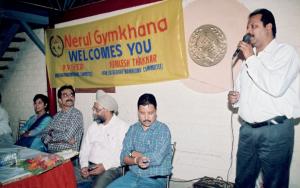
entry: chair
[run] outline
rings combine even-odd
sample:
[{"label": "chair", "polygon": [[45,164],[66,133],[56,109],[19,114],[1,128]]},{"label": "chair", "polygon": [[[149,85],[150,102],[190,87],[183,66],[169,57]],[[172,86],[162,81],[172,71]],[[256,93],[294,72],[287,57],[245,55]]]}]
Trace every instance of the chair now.
[{"label": "chair", "polygon": [[[176,142],[175,142],[171,144],[172,148],[172,153],[171,164],[173,164],[174,157],[176,149]],[[120,167],[122,167],[122,176],[124,176],[127,171],[128,171],[129,167],[128,165],[124,165]],[[169,188],[170,186],[170,182],[172,174],[171,172],[171,174],[167,176],[167,181],[166,188]]]},{"label": "chair", "polygon": [[20,119],[19,122],[17,130],[17,134],[15,135],[17,135],[17,139],[15,140],[19,140],[21,135],[20,134],[20,130],[25,124],[27,120],[24,120]]},{"label": "chair", "polygon": [[[172,153],[171,164],[173,165],[174,156],[176,151],[176,143],[175,141],[172,145],[171,143],[172,147]],[[169,188],[170,186],[170,181],[172,176],[172,172],[171,174],[167,176],[167,183],[166,188]]]}]

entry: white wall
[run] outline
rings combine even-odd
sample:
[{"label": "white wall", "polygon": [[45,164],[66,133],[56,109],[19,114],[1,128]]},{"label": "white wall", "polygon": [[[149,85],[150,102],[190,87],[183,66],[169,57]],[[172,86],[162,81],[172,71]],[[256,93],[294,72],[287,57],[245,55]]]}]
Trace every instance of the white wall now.
[{"label": "white wall", "polygon": [[[45,57],[29,38],[26,34],[22,33],[17,36],[26,38],[26,42],[18,43],[11,43],[11,46],[15,46],[21,49],[20,51],[15,53],[14,62],[9,62],[9,70],[7,74],[5,74],[4,78],[0,80],[0,90],[2,94],[2,104],[6,109],[9,113],[11,126],[13,130],[15,137],[16,135],[16,131],[19,119],[28,119],[28,117],[34,113],[33,104],[33,99],[34,95],[38,93],[47,94],[46,78],[45,63]],[[39,38],[43,41],[44,34],[43,30],[38,30],[34,32],[39,36]],[[5,53],[4,56],[11,57],[12,53]]]},{"label": "white wall", "polygon": [[[119,102],[120,110],[120,117],[132,124],[137,120],[137,110],[136,103],[139,96],[145,92],[151,92],[157,97],[158,105],[158,119],[168,124],[172,133],[172,139],[177,142],[177,150],[174,163],[174,177],[185,179],[190,179],[205,176],[210,176],[215,177],[220,176],[226,179],[227,172],[230,165],[231,146],[232,140],[230,119],[231,113],[227,108],[227,91],[214,94],[206,94],[197,92],[188,88],[180,81],[169,81],[160,83],[130,86],[116,87],[116,93],[112,94]],[[28,38],[28,42],[23,45],[21,50],[15,58],[14,64],[11,68],[11,74],[8,78],[0,80],[0,87],[3,99],[3,105],[7,110],[11,117],[12,126],[15,128],[19,119],[28,118],[33,113],[32,100],[33,96],[37,93],[42,93],[46,94],[45,60],[43,55]],[[240,0],[240,2],[251,11],[257,8],[265,7],[271,10],[274,14],[277,22],[278,32],[278,40],[287,42],[295,46],[300,53],[300,36],[298,32],[300,29],[300,24],[297,20],[300,16],[300,1],[296,0]],[[300,165],[300,143],[299,126],[296,126],[296,133],[294,157],[292,162],[290,187],[295,188],[300,185],[300,181],[297,175],[300,171],[297,167]],[[94,94],[78,94],[76,97],[76,107],[80,109],[84,115],[84,121],[86,126],[91,123],[91,109],[95,96]],[[233,120],[234,143],[233,154],[233,165],[231,169],[229,179],[233,181],[235,174],[235,155],[239,124],[235,114]],[[39,37],[43,40],[43,31],[36,31]],[[185,5],[194,1],[192,0],[185,0]]]}]

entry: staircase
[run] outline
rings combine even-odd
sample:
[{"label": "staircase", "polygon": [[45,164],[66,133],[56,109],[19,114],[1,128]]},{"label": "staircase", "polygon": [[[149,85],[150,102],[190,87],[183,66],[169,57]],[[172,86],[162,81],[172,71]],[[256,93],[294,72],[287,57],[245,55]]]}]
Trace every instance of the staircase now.
[{"label": "staircase", "polygon": [[11,69],[12,65],[13,67],[14,58],[20,50],[20,45],[21,45],[26,41],[25,38],[21,37],[13,36],[9,43],[5,44],[7,42],[4,42],[5,38],[5,36],[8,36],[8,34],[6,34],[0,33],[0,55],[0,81],[7,77],[8,74]]},{"label": "staircase", "polygon": [[42,43],[32,30],[34,29],[47,27],[49,25],[48,10],[38,9],[34,9],[27,6],[22,6],[17,4],[16,2],[4,0],[0,2],[0,81],[3,81],[12,65],[14,60],[15,55],[19,52],[21,44],[26,41],[24,37],[18,37],[17,34],[20,33],[26,33],[35,44],[44,52],[44,46]]}]

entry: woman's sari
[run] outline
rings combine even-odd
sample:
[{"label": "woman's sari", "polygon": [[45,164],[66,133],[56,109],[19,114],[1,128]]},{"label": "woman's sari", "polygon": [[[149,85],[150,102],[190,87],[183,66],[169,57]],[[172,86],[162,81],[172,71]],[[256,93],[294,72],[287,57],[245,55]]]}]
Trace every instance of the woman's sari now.
[{"label": "woman's sari", "polygon": [[[23,136],[16,142],[16,146],[17,145],[30,148],[32,147],[32,144],[37,137],[38,136],[29,136],[27,137]],[[35,121],[26,132],[29,132],[33,130],[38,127],[45,118],[50,117],[52,117],[47,113],[44,114]],[[45,149],[42,149],[46,147],[42,147],[38,150],[43,150]],[[36,147],[35,149],[37,149]]]}]

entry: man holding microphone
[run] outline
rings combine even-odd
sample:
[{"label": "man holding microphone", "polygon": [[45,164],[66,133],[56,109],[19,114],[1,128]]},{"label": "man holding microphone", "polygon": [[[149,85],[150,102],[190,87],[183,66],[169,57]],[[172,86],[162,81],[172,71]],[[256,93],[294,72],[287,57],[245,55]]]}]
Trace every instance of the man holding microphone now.
[{"label": "man holding microphone", "polygon": [[256,180],[261,169],[263,176],[263,184],[264,188],[287,188],[289,185],[289,170],[293,152],[294,140],[294,119],[300,117],[300,87],[299,78],[300,62],[299,57],[295,49],[289,45],[279,43],[275,40],[276,34],[276,26],[273,14],[268,9],[257,9],[248,16],[247,32],[251,37],[249,43],[242,41],[239,42],[238,47],[241,53],[239,58],[244,58],[239,75],[235,83],[234,91],[230,91],[228,95],[228,102],[235,108],[239,108],[238,113],[242,120],[240,131],[237,155],[237,164],[235,184],[235,188],[254,188]]}]

